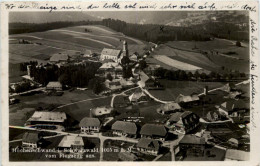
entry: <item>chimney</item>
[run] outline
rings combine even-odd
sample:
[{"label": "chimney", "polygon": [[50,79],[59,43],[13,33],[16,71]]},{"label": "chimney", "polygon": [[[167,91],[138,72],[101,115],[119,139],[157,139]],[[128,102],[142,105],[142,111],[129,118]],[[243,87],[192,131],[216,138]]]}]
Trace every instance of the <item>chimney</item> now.
[{"label": "chimney", "polygon": [[208,95],[208,86],[205,86],[204,89],[204,95]]}]

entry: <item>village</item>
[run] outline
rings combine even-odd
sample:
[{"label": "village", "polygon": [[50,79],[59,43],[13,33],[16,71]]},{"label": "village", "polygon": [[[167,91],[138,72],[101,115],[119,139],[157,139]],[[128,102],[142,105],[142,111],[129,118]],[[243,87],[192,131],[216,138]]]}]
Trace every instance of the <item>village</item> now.
[{"label": "village", "polygon": [[[31,114],[27,116],[25,124],[20,126],[11,125],[9,129],[17,129],[26,131],[20,139],[10,141],[10,157],[15,160],[16,156],[25,155],[30,159],[30,154],[35,153],[39,160],[64,160],[123,161],[213,161],[234,160],[239,161],[248,160],[250,148],[249,134],[250,130],[249,125],[249,95],[246,87],[249,81],[245,79],[238,82],[227,82],[219,87],[211,89],[207,86],[203,86],[203,91],[186,94],[179,93],[174,100],[166,101],[153,94],[165,91],[165,87],[155,75],[162,67],[158,64],[151,64],[145,60],[159,47],[154,43],[150,43],[149,51],[139,54],[133,50],[129,51],[127,41],[123,40],[121,49],[104,48],[100,55],[89,50],[84,52],[66,51],[54,54],[50,58],[48,64],[29,62],[22,67],[28,73],[23,76],[24,81],[10,85],[10,96],[9,103],[11,108],[23,101],[23,96],[30,94],[32,98],[40,92],[53,98],[63,98],[63,96],[76,90],[83,93],[88,90],[95,94],[92,99],[108,97],[108,102],[102,103],[87,110],[88,115],[76,118],[62,110],[78,102],[84,102],[84,100],[53,107],[52,109],[47,108],[35,109]],[[91,86],[75,88],[67,84],[73,84],[66,76],[44,83],[38,81],[44,76],[36,76],[48,68],[54,73],[71,69],[81,71],[77,69],[87,64],[91,64],[94,72]],[[201,69],[191,67],[187,71],[194,73],[199,73]],[[82,71],[80,78],[88,77],[87,72]],[[50,152],[40,153],[41,149],[54,149]],[[20,43],[30,43],[21,39]],[[19,150],[27,153],[18,153]],[[74,84],[80,85],[80,81]],[[96,73],[93,68],[97,68]]]}]

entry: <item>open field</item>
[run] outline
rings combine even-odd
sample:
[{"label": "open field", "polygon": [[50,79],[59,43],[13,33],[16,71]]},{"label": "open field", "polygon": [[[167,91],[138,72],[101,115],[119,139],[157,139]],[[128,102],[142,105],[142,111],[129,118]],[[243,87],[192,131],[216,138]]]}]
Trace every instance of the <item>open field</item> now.
[{"label": "open field", "polygon": [[198,94],[202,93],[205,86],[208,86],[209,90],[223,86],[226,83],[218,82],[204,82],[186,81],[177,81],[165,80],[161,79],[160,82],[165,88],[165,90],[149,90],[149,92],[157,98],[164,101],[171,101],[175,100],[178,95],[181,94],[186,95],[190,95],[193,93],[198,93]]},{"label": "open field", "polygon": [[192,71],[201,69],[202,68],[186,63],[176,60],[172,59],[167,56],[163,55],[157,55],[155,56],[154,57],[154,58],[168,65],[178,69],[183,70]]}]

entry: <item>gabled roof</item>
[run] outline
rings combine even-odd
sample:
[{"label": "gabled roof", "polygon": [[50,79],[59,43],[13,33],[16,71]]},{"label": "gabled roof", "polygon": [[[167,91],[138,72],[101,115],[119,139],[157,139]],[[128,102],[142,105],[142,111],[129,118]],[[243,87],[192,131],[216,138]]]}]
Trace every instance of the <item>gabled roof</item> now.
[{"label": "gabled roof", "polygon": [[129,134],[136,134],[137,132],[137,127],[135,123],[131,122],[120,121],[116,121],[112,126],[112,130],[117,130],[122,131]]},{"label": "gabled roof", "polygon": [[117,50],[113,49],[104,48],[101,53],[101,55],[107,55],[119,57],[119,56],[121,52],[121,50]]},{"label": "gabled roof", "polygon": [[250,159],[250,152],[247,152],[239,150],[231,149],[227,149],[226,153],[225,158],[235,160],[242,161],[246,161]]},{"label": "gabled roof", "polygon": [[141,129],[140,134],[145,135],[153,136],[154,135],[158,136],[165,137],[167,133],[167,129],[162,125],[150,124],[146,124],[144,125],[143,125]]},{"label": "gabled roof", "polygon": [[162,104],[158,109],[162,110],[166,112],[167,111],[177,110],[181,109],[180,105],[178,103],[172,102],[168,102],[170,103]]},{"label": "gabled roof", "polygon": [[144,148],[150,150],[154,150],[158,151],[160,147],[160,144],[158,140],[148,139],[146,138],[142,138],[138,141],[137,146],[137,147]]},{"label": "gabled roof", "polygon": [[24,134],[22,138],[22,142],[25,142],[36,143],[40,140],[39,137],[39,133],[27,132],[25,133]]},{"label": "gabled roof", "polygon": [[62,87],[62,84],[61,83],[57,81],[56,82],[52,81],[54,82],[50,82],[47,84],[47,88],[56,87]]},{"label": "gabled roof", "polygon": [[143,96],[147,96],[143,93],[143,91],[139,92],[135,92],[131,95],[129,96],[129,100],[132,101],[136,101]]},{"label": "gabled roof", "polygon": [[67,54],[61,53],[57,53],[59,54],[53,54],[51,58],[50,59],[51,63],[52,62],[67,61],[69,58],[69,56]]},{"label": "gabled roof", "polygon": [[82,127],[92,126],[99,127],[100,126],[100,122],[98,118],[92,118],[86,117],[84,118],[80,121],[80,122],[79,126]]},{"label": "gabled roof", "polygon": [[26,121],[36,121],[43,122],[41,121],[48,122],[64,122],[67,118],[66,114],[63,112],[57,112],[41,111],[35,111],[34,114]]},{"label": "gabled roof", "polygon": [[59,144],[58,147],[69,148],[73,145],[82,146],[84,146],[84,143],[82,137],[73,135],[66,135],[66,137],[65,135]]},{"label": "gabled roof", "polygon": [[204,145],[205,143],[205,138],[201,137],[203,138],[200,138],[194,135],[185,135],[181,141],[178,143],[183,144],[197,144]]},{"label": "gabled roof", "polygon": [[193,112],[187,111],[183,112],[177,112],[172,114],[169,120],[169,121],[173,122],[177,122],[181,119],[186,117],[186,116],[191,114]]}]

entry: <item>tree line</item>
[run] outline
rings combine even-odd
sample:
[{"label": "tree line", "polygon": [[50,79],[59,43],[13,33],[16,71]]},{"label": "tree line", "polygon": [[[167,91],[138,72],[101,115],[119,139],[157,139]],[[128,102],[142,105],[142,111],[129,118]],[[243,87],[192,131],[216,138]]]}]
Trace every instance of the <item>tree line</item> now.
[{"label": "tree line", "polygon": [[84,87],[88,85],[89,80],[90,80],[95,77],[95,74],[97,70],[100,66],[102,64],[98,63],[90,62],[85,64],[75,65],[62,66],[59,68],[58,66],[54,65],[49,65],[46,67],[36,67],[36,65],[32,65],[31,70],[31,77],[33,77],[36,82],[40,83],[45,86],[51,81],[58,81],[63,85],[67,85],[73,87]]},{"label": "tree line", "polygon": [[230,73],[220,74],[216,72],[212,71],[208,74],[207,74],[203,72],[195,71],[194,73],[181,70],[169,70],[161,67],[157,69],[156,69],[153,74],[154,76],[162,79],[175,80],[187,80],[192,81],[196,80],[213,81],[225,81],[240,79],[246,79],[246,77],[245,73],[241,73],[238,71],[232,72]]}]

